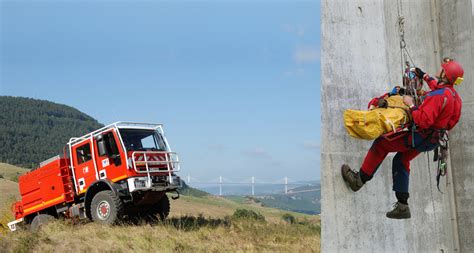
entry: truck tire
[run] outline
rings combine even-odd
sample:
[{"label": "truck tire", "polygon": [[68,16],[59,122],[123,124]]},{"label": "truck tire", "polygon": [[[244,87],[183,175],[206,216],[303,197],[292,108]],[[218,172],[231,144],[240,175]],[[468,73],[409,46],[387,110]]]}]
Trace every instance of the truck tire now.
[{"label": "truck tire", "polygon": [[54,220],[55,219],[54,216],[47,214],[37,214],[33,219],[31,223],[30,230],[33,232],[37,232],[41,227]]},{"label": "truck tire", "polygon": [[170,202],[168,196],[165,194],[156,204],[150,207],[150,214],[154,215],[158,215],[161,221],[164,221],[168,216],[170,212]]},{"label": "truck tire", "polygon": [[121,217],[123,213],[124,208],[123,203],[119,197],[111,190],[99,191],[93,198],[90,207],[90,211],[93,221],[104,224],[116,224]]}]

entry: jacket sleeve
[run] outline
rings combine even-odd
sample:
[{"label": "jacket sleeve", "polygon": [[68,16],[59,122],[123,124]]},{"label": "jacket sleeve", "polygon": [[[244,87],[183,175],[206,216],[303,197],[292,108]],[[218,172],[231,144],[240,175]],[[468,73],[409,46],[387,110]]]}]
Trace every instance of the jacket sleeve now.
[{"label": "jacket sleeve", "polygon": [[430,89],[431,90],[435,90],[436,86],[437,86],[438,82],[435,78],[432,77],[427,74],[425,74],[423,78],[424,80],[428,85]]},{"label": "jacket sleeve", "polygon": [[420,106],[411,108],[412,116],[414,123],[419,127],[423,129],[427,129],[431,127],[436,121],[441,111],[444,101],[444,96],[440,95],[429,96],[429,94]]},{"label": "jacket sleeve", "polygon": [[367,108],[370,110],[371,108],[371,106],[376,107],[378,104],[379,98],[373,98],[368,104]]}]

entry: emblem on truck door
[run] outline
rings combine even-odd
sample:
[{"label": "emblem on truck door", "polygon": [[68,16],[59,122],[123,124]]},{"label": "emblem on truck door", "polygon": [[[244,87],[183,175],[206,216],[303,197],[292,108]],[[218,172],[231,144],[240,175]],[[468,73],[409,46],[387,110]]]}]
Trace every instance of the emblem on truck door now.
[{"label": "emblem on truck door", "polygon": [[102,167],[104,167],[104,168],[110,165],[109,160],[107,157],[106,159],[102,160]]}]

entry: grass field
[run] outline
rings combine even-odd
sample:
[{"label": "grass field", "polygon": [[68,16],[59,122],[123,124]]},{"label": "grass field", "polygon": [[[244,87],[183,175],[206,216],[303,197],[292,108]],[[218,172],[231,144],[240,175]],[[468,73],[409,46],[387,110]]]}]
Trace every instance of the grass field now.
[{"label": "grass field", "polygon": [[[201,218],[199,222],[186,223],[186,218],[180,218],[177,223],[167,222],[163,224],[134,226],[128,225],[121,225],[110,227],[91,223],[79,225],[72,225],[62,221],[57,221],[45,227],[36,233],[22,231],[12,234],[4,235],[0,240],[0,252],[115,252],[234,252],[238,251],[255,252],[319,252],[319,227],[307,224],[278,224],[246,220],[240,220],[227,222],[217,219]],[[195,217],[195,221],[200,219]]]},{"label": "grass field", "polygon": [[[181,196],[179,200],[171,201],[171,214],[167,221],[162,223],[134,225],[126,224],[111,226],[103,226],[93,223],[73,224],[69,221],[59,220],[49,224],[36,233],[26,230],[10,233],[6,227],[6,223],[12,219],[9,207],[18,194],[17,183],[10,180],[10,176],[25,172],[20,168],[0,164],[0,174],[9,175],[0,180],[1,197],[0,202],[0,252],[131,252],[281,252],[320,252],[320,223],[319,216],[294,213],[259,206],[258,204],[235,201],[213,196],[201,197]],[[245,209],[254,211],[266,217],[264,222],[250,218],[240,218],[232,216],[236,209]],[[282,216],[287,213],[296,218],[297,222],[290,224],[283,220]],[[8,197],[4,193],[8,192]]]}]

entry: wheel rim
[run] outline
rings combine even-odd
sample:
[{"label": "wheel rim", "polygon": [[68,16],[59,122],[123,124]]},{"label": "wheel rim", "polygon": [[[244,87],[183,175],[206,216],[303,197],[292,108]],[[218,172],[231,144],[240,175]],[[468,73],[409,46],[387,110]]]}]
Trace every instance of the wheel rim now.
[{"label": "wheel rim", "polygon": [[106,220],[110,215],[110,205],[107,201],[103,200],[98,204],[97,208],[97,212],[98,218],[102,220]]}]

